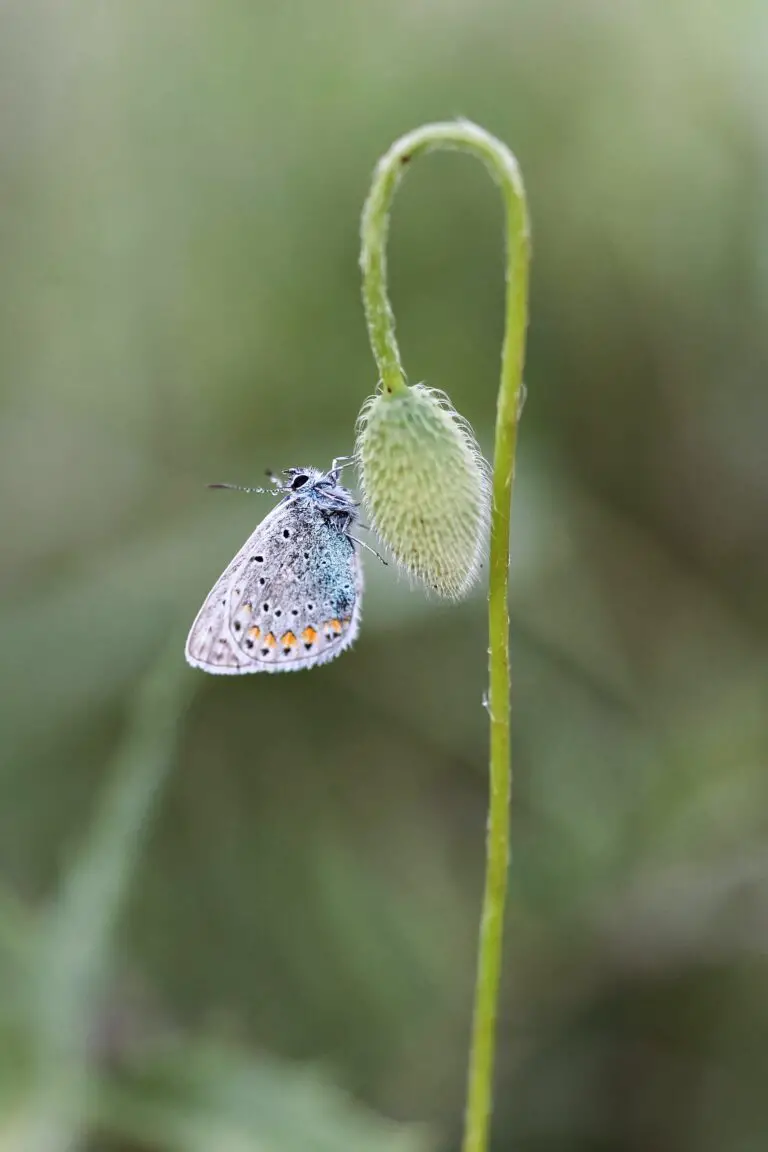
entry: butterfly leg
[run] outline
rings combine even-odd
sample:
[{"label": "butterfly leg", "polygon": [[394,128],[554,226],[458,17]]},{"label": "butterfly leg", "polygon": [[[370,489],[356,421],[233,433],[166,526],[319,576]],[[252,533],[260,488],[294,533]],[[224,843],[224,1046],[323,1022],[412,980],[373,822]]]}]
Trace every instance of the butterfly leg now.
[{"label": "butterfly leg", "polygon": [[365,542],[360,540],[348,533],[343,533],[347,538],[364,548],[373,554],[384,566],[388,566],[388,562],[373,548]]}]

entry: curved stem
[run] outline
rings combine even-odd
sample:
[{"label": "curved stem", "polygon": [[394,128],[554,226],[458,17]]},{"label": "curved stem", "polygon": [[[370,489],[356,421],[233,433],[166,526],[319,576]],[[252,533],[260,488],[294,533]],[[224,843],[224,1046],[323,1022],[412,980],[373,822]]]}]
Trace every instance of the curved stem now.
[{"label": "curved stem", "polygon": [[425,125],[399,139],[379,161],[363,213],[361,231],[362,245],[363,297],[371,345],[385,391],[398,392],[406,387],[394,329],[394,318],[387,291],[385,250],[391,201],[406,166],[420,154],[437,148],[468,152],[483,161],[501,190],[504,202],[506,234],[506,288],[505,329],[497,407],[493,469],[488,612],[489,641],[490,788],[486,872],[480,933],[463,1152],[486,1152],[492,1104],[492,1086],[509,854],[509,823],[511,791],[508,579],[510,520],[527,319],[529,244],[529,226],[523,181],[515,157],[504,144],[474,124],[460,121]]}]

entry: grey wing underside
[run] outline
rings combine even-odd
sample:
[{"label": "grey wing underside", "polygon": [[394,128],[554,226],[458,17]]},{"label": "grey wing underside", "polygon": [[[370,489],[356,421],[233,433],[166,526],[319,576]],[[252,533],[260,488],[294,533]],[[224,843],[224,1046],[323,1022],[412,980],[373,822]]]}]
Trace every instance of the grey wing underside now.
[{"label": "grey wing underside", "polygon": [[[362,567],[355,546],[345,535],[330,529],[321,515],[312,509],[301,515],[280,504],[261,523],[213,587],[190,630],[185,653],[188,663],[212,674],[234,675],[260,671],[274,672],[306,669],[333,659],[352,643],[359,629],[362,588]],[[290,533],[290,540],[284,541],[282,524]],[[334,579],[324,579],[330,571]]]}]

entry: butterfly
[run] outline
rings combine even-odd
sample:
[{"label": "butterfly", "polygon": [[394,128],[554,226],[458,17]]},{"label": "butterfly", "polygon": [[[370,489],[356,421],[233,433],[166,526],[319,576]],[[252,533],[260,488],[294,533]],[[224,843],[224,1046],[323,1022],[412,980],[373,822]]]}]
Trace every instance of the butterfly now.
[{"label": "butterfly", "polygon": [[363,574],[357,540],[349,533],[359,517],[351,492],[338,481],[342,465],[335,459],[327,472],[313,468],[291,468],[284,471],[285,481],[275,479],[275,492],[283,495],[280,501],[262,521],[214,585],[192,625],[185,648],[186,660],[192,665],[213,674],[291,671],[311,668],[334,659],[352,644],[360,627]]}]

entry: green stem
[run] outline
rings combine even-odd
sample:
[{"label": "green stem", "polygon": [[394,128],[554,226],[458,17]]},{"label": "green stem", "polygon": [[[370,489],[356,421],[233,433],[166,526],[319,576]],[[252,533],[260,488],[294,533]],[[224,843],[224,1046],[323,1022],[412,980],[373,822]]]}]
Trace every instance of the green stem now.
[{"label": "green stem", "polygon": [[489,636],[490,787],[486,872],[480,933],[463,1152],[486,1152],[491,1114],[496,1025],[509,857],[509,825],[512,779],[510,744],[510,693],[508,583],[510,520],[528,305],[529,226],[523,181],[515,157],[503,143],[472,123],[463,121],[425,125],[399,139],[379,161],[361,219],[363,296],[370,340],[384,388],[392,393],[406,388],[394,327],[394,318],[387,291],[385,251],[392,198],[406,166],[417,156],[430,150],[447,149],[468,152],[483,161],[502,191],[506,230],[506,290],[505,325],[494,445],[488,610]]}]

